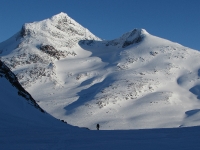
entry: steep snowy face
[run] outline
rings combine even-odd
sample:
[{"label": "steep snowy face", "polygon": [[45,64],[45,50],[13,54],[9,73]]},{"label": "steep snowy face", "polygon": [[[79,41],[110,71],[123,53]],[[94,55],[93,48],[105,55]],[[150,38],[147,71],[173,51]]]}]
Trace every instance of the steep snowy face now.
[{"label": "steep snowy face", "polygon": [[71,59],[78,55],[77,54],[76,50],[79,46],[78,42],[82,40],[93,40],[98,41],[100,39],[94,35],[87,29],[83,27],[64,13],[59,14],[52,17],[52,18],[37,22],[29,23],[24,24],[21,31],[5,42],[1,43],[0,48],[0,54],[5,64],[15,72],[21,84],[25,87],[31,86],[31,83],[35,82],[45,76],[56,84],[58,82],[56,78],[55,71],[55,67],[54,62],[60,59],[67,58]]},{"label": "steep snowy face", "polygon": [[100,40],[99,38],[94,35],[87,29],[83,27],[75,21],[68,16],[68,15],[64,13],[60,13],[60,14],[54,16],[50,19],[42,20],[44,21],[30,23],[26,24],[23,25],[21,32],[20,32],[23,37],[30,36],[37,38],[40,38],[37,36],[41,36],[41,38],[47,38],[47,42],[46,40],[47,43],[49,39],[55,41],[52,43],[52,41],[48,44],[55,44],[51,46],[60,47],[64,47],[71,48],[77,45],[78,41],[83,40]]}]

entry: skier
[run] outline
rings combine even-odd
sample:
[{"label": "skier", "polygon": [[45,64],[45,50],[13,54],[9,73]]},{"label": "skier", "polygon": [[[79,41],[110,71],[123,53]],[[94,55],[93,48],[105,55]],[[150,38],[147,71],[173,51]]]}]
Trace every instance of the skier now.
[{"label": "skier", "polygon": [[100,126],[98,123],[96,126],[97,130],[99,130]]}]

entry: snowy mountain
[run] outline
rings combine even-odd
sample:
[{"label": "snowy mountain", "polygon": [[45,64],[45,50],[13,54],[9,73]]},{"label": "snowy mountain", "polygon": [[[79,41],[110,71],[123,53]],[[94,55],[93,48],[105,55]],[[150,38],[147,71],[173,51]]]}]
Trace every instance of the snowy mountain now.
[{"label": "snowy mountain", "polygon": [[199,99],[200,93],[200,65],[199,60],[200,56],[199,52],[170,41],[152,35],[143,29],[135,29],[114,40],[104,41],[94,35],[63,12],[48,19],[23,25],[22,29],[12,37],[4,42],[0,43],[0,52],[1,60],[14,72],[22,86],[32,95],[40,107],[56,118],[64,120],[73,125],[95,129],[96,124],[99,123],[102,129],[126,129],[159,128],[200,125],[199,116],[200,118],[200,103]]}]

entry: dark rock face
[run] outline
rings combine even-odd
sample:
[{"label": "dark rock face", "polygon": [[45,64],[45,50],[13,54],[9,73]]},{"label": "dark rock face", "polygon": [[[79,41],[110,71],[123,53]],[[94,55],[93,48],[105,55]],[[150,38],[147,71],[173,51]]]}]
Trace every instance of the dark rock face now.
[{"label": "dark rock face", "polygon": [[120,48],[126,48],[127,46],[141,42],[143,40],[144,36],[142,33],[142,30],[140,29],[135,29],[130,32],[128,32],[122,35],[120,38],[109,41],[106,42],[105,46],[114,46]]},{"label": "dark rock face", "polygon": [[122,48],[124,48],[132,44],[138,43],[142,41],[143,38],[141,34],[141,31],[140,31],[136,29],[134,29],[127,38],[127,39],[122,46]]},{"label": "dark rock face", "polygon": [[73,52],[73,53],[61,51],[56,50],[53,46],[49,45],[42,45],[40,46],[40,50],[41,50],[45,53],[51,56],[52,57],[53,57],[59,60],[60,58],[64,58],[68,55],[70,54],[76,56],[74,55],[78,55],[77,54]]},{"label": "dark rock face", "polygon": [[25,25],[23,25],[20,32],[21,37],[25,37],[26,35],[30,35],[30,30],[28,29],[26,29]]},{"label": "dark rock face", "polygon": [[4,77],[18,90],[18,94],[25,98],[29,103],[38,109],[42,112],[44,112],[44,111],[36,102],[32,97],[20,84],[17,79],[17,78],[4,63],[0,60],[0,77]]},{"label": "dark rock face", "polygon": [[5,64],[7,66],[10,68],[15,68],[21,65],[31,64],[35,64],[39,62],[42,63],[46,63],[46,61],[41,57],[37,54],[30,54],[24,53],[22,54],[17,54],[14,56],[10,58],[5,58],[7,59],[2,60]]},{"label": "dark rock face", "polygon": [[142,37],[140,35],[139,37],[131,41],[125,41],[122,47],[123,48],[124,48],[132,44],[138,43],[142,41]]},{"label": "dark rock face", "polygon": [[61,55],[62,56],[64,57],[64,54],[61,52],[56,50],[53,46],[49,45],[41,45],[40,47],[40,51],[41,50],[46,53],[50,55],[52,57],[54,57],[59,60]]},{"label": "dark rock face", "polygon": [[22,37],[26,36],[26,32],[24,26],[22,26],[20,33],[20,34]]}]

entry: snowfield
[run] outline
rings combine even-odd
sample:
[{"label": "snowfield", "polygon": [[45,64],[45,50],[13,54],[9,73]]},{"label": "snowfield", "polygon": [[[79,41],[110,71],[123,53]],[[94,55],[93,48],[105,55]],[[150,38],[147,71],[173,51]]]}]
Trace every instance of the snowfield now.
[{"label": "snowfield", "polygon": [[[85,127],[95,131],[97,122],[101,125],[101,130],[136,129],[159,128],[168,128],[194,126],[200,125],[199,115],[200,117],[200,98],[200,54],[199,52],[170,41],[151,35],[144,29],[135,29],[127,33],[116,39],[109,41],[104,41],[94,35],[87,29],[83,27],[64,13],[61,13],[43,21],[25,24],[19,32],[5,42],[0,43],[0,52],[1,60],[14,72],[22,86],[33,96],[39,106],[51,115],[68,123],[74,126]],[[129,131],[135,134],[139,134],[139,131]]]},{"label": "snowfield", "polygon": [[[1,99],[0,112],[0,117],[1,121],[0,128],[0,150],[17,150],[26,149],[33,150],[37,149],[42,150],[58,149],[63,150],[67,149],[72,150],[81,149],[85,150],[94,149],[114,149],[119,150],[123,148],[128,149],[132,149],[133,147],[137,150],[144,149],[193,149],[199,149],[200,144],[199,135],[199,127],[170,129],[139,130],[109,131],[92,131],[85,129],[81,129],[77,127],[73,127],[54,118],[48,114],[43,112],[34,102],[30,95],[20,86],[14,74],[0,61],[0,95]],[[25,95],[19,95],[22,91]]]},{"label": "snowfield", "polygon": [[94,131],[90,131],[78,129],[74,131],[68,130],[65,128],[52,128],[32,126],[32,128],[26,128],[4,129],[0,134],[0,149],[10,150],[14,149],[18,150],[25,149],[36,150],[34,149],[45,150],[53,150],[57,149],[62,150],[68,149],[69,150],[80,150],[78,149],[87,150],[94,149],[101,150],[103,149],[108,150],[112,149],[119,150],[123,149],[146,150],[156,150],[154,149],[171,150],[198,150],[200,145],[199,135],[200,127],[184,128],[162,129],[156,129],[130,130]]}]

